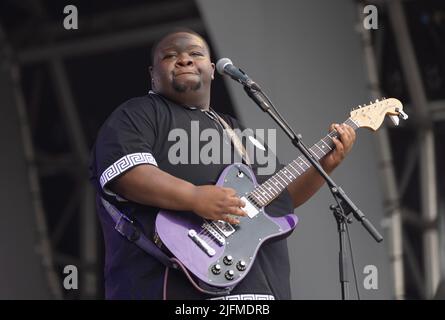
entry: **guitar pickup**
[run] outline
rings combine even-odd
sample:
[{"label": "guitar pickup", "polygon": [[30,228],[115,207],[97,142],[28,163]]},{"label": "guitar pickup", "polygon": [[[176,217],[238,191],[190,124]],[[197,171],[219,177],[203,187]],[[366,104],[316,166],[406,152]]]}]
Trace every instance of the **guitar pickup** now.
[{"label": "guitar pickup", "polygon": [[241,209],[246,212],[249,217],[252,218],[256,216],[259,212],[259,211],[253,204],[248,201],[246,197],[242,197],[241,200],[243,200],[245,204],[245,207]]},{"label": "guitar pickup", "polygon": [[221,220],[217,220],[211,222],[214,227],[227,238],[228,237],[236,231],[234,227],[229,223],[225,221]]},{"label": "guitar pickup", "polygon": [[188,233],[188,235],[204,252],[211,257],[215,255],[216,251],[211,247],[202,239],[199,236],[195,230],[191,229],[190,229]]}]

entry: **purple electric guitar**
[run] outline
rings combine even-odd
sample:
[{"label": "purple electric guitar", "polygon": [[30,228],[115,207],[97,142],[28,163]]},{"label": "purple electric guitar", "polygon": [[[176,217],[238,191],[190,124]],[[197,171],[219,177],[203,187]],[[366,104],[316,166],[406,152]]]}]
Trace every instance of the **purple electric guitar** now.
[{"label": "purple electric guitar", "polygon": [[[249,271],[262,244],[269,239],[288,234],[295,228],[298,220],[294,213],[284,214],[278,217],[271,217],[264,211],[264,207],[274,200],[287,186],[306,171],[310,166],[306,159],[299,157],[275,174],[262,184],[258,185],[254,174],[249,167],[243,164],[233,164],[227,167],[220,175],[216,185],[235,189],[238,195],[247,205],[243,208],[249,216],[239,217],[240,225],[234,225],[220,220],[216,221],[206,220],[191,212],[181,212],[159,211],[156,220],[156,231],[158,238],[174,257],[178,260],[197,278],[208,286],[220,288],[229,288],[233,287],[244,278]],[[399,100],[390,98],[367,105],[353,110],[345,123],[355,129],[365,127],[375,131],[379,128],[387,113],[397,126],[400,117],[405,120],[407,116],[403,111],[403,106]],[[334,145],[331,138],[338,135],[336,131],[331,131],[328,135],[310,148],[319,160],[333,149]]]}]

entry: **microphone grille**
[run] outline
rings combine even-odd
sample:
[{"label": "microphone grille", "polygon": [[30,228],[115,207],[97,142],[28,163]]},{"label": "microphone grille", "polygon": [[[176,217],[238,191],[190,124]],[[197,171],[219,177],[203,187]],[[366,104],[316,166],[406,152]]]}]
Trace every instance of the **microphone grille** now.
[{"label": "microphone grille", "polygon": [[226,65],[233,65],[232,61],[230,59],[226,58],[222,58],[217,62],[216,67],[217,71],[222,75],[224,75],[224,69]]}]

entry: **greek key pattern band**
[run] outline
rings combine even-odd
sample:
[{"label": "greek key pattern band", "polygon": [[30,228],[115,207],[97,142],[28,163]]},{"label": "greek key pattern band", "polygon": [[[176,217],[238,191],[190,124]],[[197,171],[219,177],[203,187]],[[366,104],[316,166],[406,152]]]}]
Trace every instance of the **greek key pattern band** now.
[{"label": "greek key pattern band", "polygon": [[157,166],[157,162],[156,161],[151,153],[135,153],[126,155],[121,158],[107,168],[102,174],[100,178],[100,182],[102,189],[110,181],[119,175],[131,168],[137,165],[144,164],[151,164]]}]

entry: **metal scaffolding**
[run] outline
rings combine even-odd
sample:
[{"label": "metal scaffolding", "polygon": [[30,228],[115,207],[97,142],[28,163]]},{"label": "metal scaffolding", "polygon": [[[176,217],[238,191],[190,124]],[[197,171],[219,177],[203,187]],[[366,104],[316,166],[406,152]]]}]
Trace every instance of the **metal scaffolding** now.
[{"label": "metal scaffolding", "polygon": [[11,47],[7,41],[2,27],[0,25],[0,55],[3,60],[0,66],[10,79],[12,86],[12,94],[14,98],[19,121],[22,144],[24,151],[25,161],[31,198],[31,203],[35,217],[36,237],[36,250],[41,257],[41,261],[49,289],[50,293],[54,299],[61,299],[63,296],[62,291],[62,287],[54,268],[54,248],[48,236],[47,218],[42,204],[41,189],[39,183],[39,173],[36,164],[36,159],[35,152],[32,141],[32,135],[30,129],[29,120],[25,106],[25,101],[20,82],[20,69],[14,58],[14,53]]},{"label": "metal scaffolding", "polygon": [[[401,179],[397,183],[391,157],[391,149],[387,130],[379,130],[377,141],[380,150],[381,176],[385,186],[385,203],[389,221],[390,249],[389,253],[394,281],[394,294],[396,299],[404,299],[406,291],[405,279],[405,268],[409,269],[421,298],[430,299],[434,296],[440,280],[440,260],[439,237],[437,183],[437,178],[435,158],[434,122],[443,119],[443,104],[439,102],[428,102],[426,96],[407,23],[404,8],[401,0],[364,2],[379,5],[388,11],[389,19],[394,35],[404,77],[412,103],[411,129],[415,130],[417,138],[413,141],[407,156]],[[371,90],[370,94],[374,99],[381,96],[378,72],[378,63],[371,39],[371,31],[365,29],[360,25],[366,64]],[[416,186],[421,204],[421,215],[416,214],[404,206],[400,202],[409,185],[411,176],[416,173],[415,167],[418,162],[420,166],[420,186]],[[422,233],[423,245],[421,266],[416,258],[411,239],[403,230],[404,223],[409,223],[417,225]],[[360,1],[358,8],[361,22],[363,15],[364,3]]]},{"label": "metal scaffolding", "polygon": [[390,19],[394,33],[396,36],[396,42],[403,71],[411,99],[418,130],[417,134],[418,138],[421,184],[420,186],[421,194],[422,215],[425,226],[423,230],[423,249],[424,279],[425,283],[424,294],[424,298],[432,298],[437,288],[440,279],[439,250],[439,235],[437,225],[438,209],[435,155],[434,129],[428,104],[413,46],[409,33],[403,6],[400,0],[387,2],[389,11]]},{"label": "metal scaffolding", "polygon": [[[19,49],[11,52],[18,62],[16,72],[19,73],[19,67],[43,62],[49,71],[52,86],[57,98],[57,105],[65,131],[69,139],[70,150],[65,154],[51,155],[40,152],[38,165],[35,169],[33,188],[38,188],[38,176],[44,177],[62,173],[72,177],[75,186],[65,207],[59,215],[57,223],[49,237],[42,237],[43,260],[50,270],[54,265],[61,266],[72,264],[80,268],[80,294],[60,291],[62,280],[54,273],[49,272],[49,278],[53,286],[54,296],[60,298],[71,298],[92,299],[98,297],[97,276],[98,271],[97,232],[97,221],[95,211],[95,192],[87,178],[89,151],[88,144],[81,122],[75,95],[71,87],[64,59],[75,57],[83,57],[99,53],[138,46],[147,46],[166,31],[179,26],[192,28],[198,32],[205,31],[201,19],[184,17],[183,19],[170,18],[171,14],[176,17],[178,12],[188,12],[195,3],[191,1],[134,6],[128,9],[102,13],[82,21],[82,31],[86,36],[65,41],[55,41],[54,39],[61,35],[62,30],[59,25],[48,23],[39,29],[40,34],[51,41],[50,43],[29,49]],[[63,253],[56,249],[73,219],[79,219],[79,256]],[[105,32],[111,25],[130,26],[136,22],[141,24],[137,27],[127,28],[123,31],[113,32]],[[42,236],[46,231],[45,214],[40,206],[38,212]],[[11,37],[25,37],[28,31],[19,29]],[[142,24],[153,20],[168,21],[154,25]],[[21,98],[21,114],[26,119],[26,109]],[[32,140],[28,139],[25,145],[32,149]],[[16,82],[17,87],[20,88],[20,83]],[[37,204],[42,201],[36,199]]]},{"label": "metal scaffolding", "polygon": [[[388,228],[387,233],[389,236],[389,256],[392,272],[395,299],[404,299],[405,295],[403,252],[402,229],[402,218],[399,195],[395,175],[388,132],[387,128],[383,127],[376,132],[376,140],[380,166],[379,166],[382,183],[384,187],[383,193],[385,208],[385,215],[387,220],[386,227]],[[363,27],[362,20],[365,5],[358,3],[358,13],[359,21],[357,28],[361,35],[364,55],[370,90],[370,97],[374,100],[382,97],[377,69],[377,63],[371,39],[371,31]]]}]

